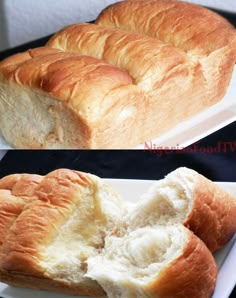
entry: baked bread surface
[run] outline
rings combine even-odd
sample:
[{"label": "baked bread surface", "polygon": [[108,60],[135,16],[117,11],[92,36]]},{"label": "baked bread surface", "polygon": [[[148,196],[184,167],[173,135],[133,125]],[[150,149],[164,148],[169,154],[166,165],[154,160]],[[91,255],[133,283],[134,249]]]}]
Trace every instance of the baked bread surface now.
[{"label": "baked bread surface", "polygon": [[111,5],[101,13],[96,22],[98,24],[110,28],[119,28],[134,32],[139,32],[157,38],[162,41],[183,50],[189,57],[193,61],[200,63],[208,88],[208,96],[212,98],[212,103],[220,100],[225,94],[231,78],[234,65],[236,61],[236,33],[234,28],[229,22],[219,15],[203,7],[190,3],[174,0],[132,0],[128,1],[121,1]]}]

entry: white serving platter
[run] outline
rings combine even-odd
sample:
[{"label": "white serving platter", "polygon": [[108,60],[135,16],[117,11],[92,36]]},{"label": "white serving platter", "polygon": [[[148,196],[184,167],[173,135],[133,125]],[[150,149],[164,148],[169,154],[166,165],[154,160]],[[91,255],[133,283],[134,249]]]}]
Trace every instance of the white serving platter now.
[{"label": "white serving platter", "polygon": [[[219,269],[216,287],[212,298],[228,298],[233,289],[236,284],[236,237],[234,237],[225,247],[217,252],[214,256]],[[142,193],[146,192],[147,189],[154,181],[146,180],[103,179],[108,183],[123,196],[124,199],[130,202],[136,202],[140,197]],[[4,298],[49,298],[71,298],[76,297],[72,296],[52,292],[15,288],[7,286],[6,284],[0,283],[0,296]],[[236,198],[236,183],[222,182],[224,183],[217,183],[227,191],[234,195]],[[81,298],[86,298],[83,296],[77,296]]]},{"label": "white serving platter", "polygon": [[[134,149],[144,149],[146,144],[150,149],[181,149],[186,147],[196,142],[220,129],[233,122],[236,121],[236,67],[235,67],[231,81],[230,85],[225,96],[219,103],[200,113],[188,120],[180,123],[172,129],[166,133],[156,139],[152,140],[147,140],[145,144],[142,144],[141,144]],[[6,141],[0,131],[0,149],[10,149],[12,148]]]}]

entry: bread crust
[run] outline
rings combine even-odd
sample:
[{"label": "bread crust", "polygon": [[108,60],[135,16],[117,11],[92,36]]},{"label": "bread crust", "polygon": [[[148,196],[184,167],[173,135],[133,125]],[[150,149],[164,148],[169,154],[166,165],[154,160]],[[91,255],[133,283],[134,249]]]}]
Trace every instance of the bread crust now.
[{"label": "bread crust", "polygon": [[232,76],[233,68],[236,61],[236,32],[233,26],[225,19],[219,15],[207,9],[197,5],[174,0],[143,0],[139,1],[133,0],[128,0],[112,4],[101,13],[97,19],[96,23],[109,28],[118,28],[130,31],[139,32],[154,37],[179,48],[185,51],[194,64],[197,60],[200,64],[208,86],[207,90],[209,99],[212,104],[218,102],[225,94]]},{"label": "bread crust", "polygon": [[[115,3],[104,9],[98,17],[95,23],[111,28],[122,28],[129,31],[134,31],[158,38],[164,42],[170,43],[188,53],[190,51],[196,55],[202,56],[206,56],[215,51],[228,45],[231,45],[235,38],[235,31],[233,26],[225,19],[216,13],[201,6],[194,4],[176,0],[129,0]],[[236,55],[236,50],[232,49]]]},{"label": "bread crust", "polygon": [[[40,49],[29,50],[28,53],[19,54],[0,63],[0,88],[1,92],[0,109],[2,115],[0,124],[4,137],[14,146],[21,148],[56,148],[85,149],[130,147],[138,143],[140,138],[139,134],[135,134],[126,142],[127,136],[123,134],[133,124],[142,102],[143,92],[132,84],[132,78],[124,71],[95,58],[68,53],[45,47]],[[119,138],[111,137],[117,134],[121,136]]]},{"label": "bread crust", "polygon": [[[68,52],[76,53],[82,55],[86,55],[103,60],[110,64],[115,66],[128,72],[133,79],[133,83],[145,91],[153,91],[159,87],[171,76],[178,76],[179,73],[189,74],[188,56],[182,50],[160,40],[135,32],[129,32],[118,29],[112,29],[97,25],[83,23],[85,24],[74,24],[63,29],[52,37],[47,44],[48,46]],[[137,60],[135,64],[133,60]]]},{"label": "bread crust", "polygon": [[217,268],[214,259],[212,255],[202,241],[190,231],[185,231],[188,235],[188,241],[184,250],[183,254],[176,259],[167,266],[165,266],[156,279],[151,282],[146,286],[146,290],[150,295],[150,297],[173,298],[184,298],[188,297],[199,298],[206,298],[211,297],[216,283]]},{"label": "bread crust", "polygon": [[201,239],[202,239],[209,249],[213,252],[225,245],[233,236],[236,232],[236,202],[235,198],[220,187],[202,175],[192,172],[195,182],[192,192],[194,205],[193,205],[192,210],[184,223],[185,226],[189,228]]}]

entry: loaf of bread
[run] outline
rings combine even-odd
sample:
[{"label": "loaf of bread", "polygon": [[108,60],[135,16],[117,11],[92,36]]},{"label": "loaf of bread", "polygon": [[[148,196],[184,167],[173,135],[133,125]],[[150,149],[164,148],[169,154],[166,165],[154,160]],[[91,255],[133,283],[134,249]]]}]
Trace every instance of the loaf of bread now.
[{"label": "loaf of bread", "polygon": [[93,149],[110,148],[131,148],[146,141],[159,136],[182,121],[211,106],[223,98],[229,84],[236,59],[236,30],[225,20],[216,14],[202,7],[172,0],[143,0],[141,1],[121,1],[103,11],[95,24],[75,24],[60,31],[48,42],[46,47],[27,51],[9,58],[0,63],[0,128],[4,137],[13,146],[19,148],[87,148]]},{"label": "loaf of bread", "polygon": [[137,203],[133,205],[126,219],[128,223],[128,229],[132,231],[138,227],[155,226],[181,223],[191,230],[208,246],[209,250],[213,252],[225,245],[233,236],[236,232],[236,202],[235,198],[216,184],[193,170],[186,168],[179,168],[169,174],[162,180],[155,182],[147,191]]},{"label": "loaf of bread", "polygon": [[83,295],[104,296],[104,291],[96,282],[84,276],[87,266],[86,262],[88,257],[95,256],[104,245],[105,236],[117,232],[122,226],[121,219],[123,201],[115,192],[98,177],[88,174],[65,169],[61,169],[50,173],[44,177],[35,175],[10,175],[0,180],[0,233],[1,237],[0,248],[0,281],[16,286],[58,291],[70,294]]},{"label": "loaf of bread", "polygon": [[86,173],[65,169],[58,169],[44,176],[29,174],[17,174],[4,177],[0,181],[0,281],[13,286],[54,291],[75,295],[118,298],[124,297],[161,298],[173,297],[180,298],[210,298],[216,284],[217,267],[211,251],[228,242],[236,231],[236,200],[209,180],[190,169],[179,168],[154,185],[141,200],[131,206],[120,197],[114,190],[98,177]]}]

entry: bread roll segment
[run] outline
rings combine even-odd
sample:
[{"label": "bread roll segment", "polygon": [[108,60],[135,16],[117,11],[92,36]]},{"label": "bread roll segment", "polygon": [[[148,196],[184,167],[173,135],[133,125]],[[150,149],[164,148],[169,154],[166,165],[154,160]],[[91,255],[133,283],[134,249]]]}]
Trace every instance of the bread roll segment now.
[{"label": "bread roll segment", "polygon": [[207,246],[213,252],[227,243],[236,232],[236,199],[220,187],[205,177],[190,169],[181,167],[170,173],[162,180],[156,182],[150,188],[142,197],[138,203],[134,205],[132,210],[128,215],[127,219],[128,223],[128,229],[132,230],[139,227],[182,223],[196,234]]},{"label": "bread roll segment", "polygon": [[123,238],[111,237],[107,237],[105,247],[101,254],[88,260],[88,271],[87,276],[96,280],[104,289],[109,297],[114,298],[144,297],[183,298],[189,297],[198,298],[206,298],[211,296],[215,285],[217,270],[213,257],[203,242],[187,229],[183,225],[175,225],[141,228],[131,232]]},{"label": "bread roll segment", "polygon": [[[116,193],[98,177],[92,175],[65,169],[60,169],[46,175],[36,187],[31,195],[32,201],[24,205],[15,220],[8,224],[8,233],[1,234],[2,239],[0,269],[0,275],[1,281],[17,286],[59,291],[70,294],[102,296],[104,292],[96,282],[84,277],[86,270],[86,258],[96,255],[103,246],[104,238],[114,230],[118,231],[122,226],[121,220],[122,206],[122,201]],[[13,197],[17,199],[17,193],[14,192],[14,188],[10,188]],[[7,176],[4,180],[11,179]],[[0,201],[4,200],[4,194]]]}]

